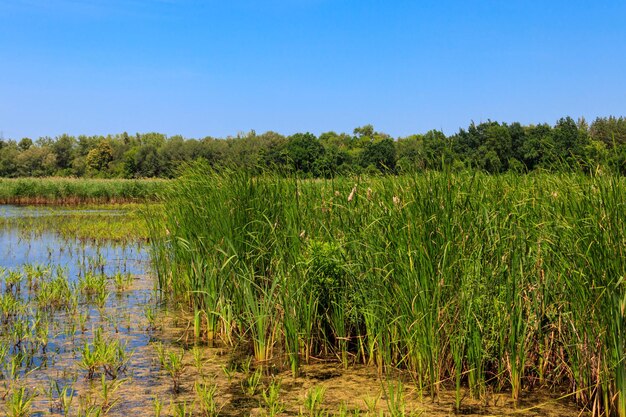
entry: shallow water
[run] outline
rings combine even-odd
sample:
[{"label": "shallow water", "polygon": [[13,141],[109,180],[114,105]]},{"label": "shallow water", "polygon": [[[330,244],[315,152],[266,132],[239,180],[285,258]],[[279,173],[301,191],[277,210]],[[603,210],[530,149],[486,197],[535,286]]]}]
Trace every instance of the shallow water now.
[{"label": "shallow water", "polygon": [[75,277],[90,261],[102,264],[101,272],[111,276],[117,272],[137,274],[145,274],[148,263],[148,255],[146,249],[141,244],[125,245],[115,245],[104,242],[95,243],[69,239],[64,239],[52,232],[34,233],[26,233],[13,229],[0,230],[0,267],[10,269],[19,267],[25,264],[32,264],[54,266],[60,266],[68,270],[70,277]]},{"label": "shallow water", "polygon": [[[62,237],[51,231],[26,232],[8,226],[0,230],[0,289],[4,299],[17,300],[22,307],[9,314],[7,307],[0,308],[4,320],[0,332],[1,345],[8,352],[0,361],[0,380],[5,380],[0,389],[0,398],[10,396],[14,387],[26,385],[37,394],[34,404],[34,416],[53,413],[55,394],[44,400],[42,392],[54,381],[63,386],[71,384],[77,397],[92,388],[82,378],[84,371],[77,366],[82,348],[93,339],[94,328],[101,327],[106,335],[122,341],[128,354],[147,347],[151,337],[146,330],[147,325],[143,309],[154,304],[147,249],[140,241],[132,244],[115,244],[111,242],[92,242]],[[78,303],[74,310],[58,309],[43,312],[39,304],[40,290],[26,286],[26,277],[29,273],[41,284],[52,280],[57,276],[63,276],[74,292],[78,293],[81,279],[87,275],[106,274],[108,295],[104,304],[99,307],[88,297],[77,298]],[[76,214],[121,214],[115,210],[79,210],[13,206],[0,206],[0,217],[12,218]],[[152,367],[151,355],[133,355],[123,376],[131,376],[139,384],[153,384],[149,372],[134,373],[138,370]],[[33,327],[40,320],[46,321],[42,331],[46,336],[46,343],[34,343],[35,331],[25,330],[26,334],[16,345],[11,327]],[[117,290],[111,278],[118,273],[130,277],[127,289]],[[17,378],[7,378],[14,357],[26,357],[17,368]],[[5,279],[11,272],[22,276],[18,289],[12,289]],[[83,316],[81,324],[75,316]]]}]

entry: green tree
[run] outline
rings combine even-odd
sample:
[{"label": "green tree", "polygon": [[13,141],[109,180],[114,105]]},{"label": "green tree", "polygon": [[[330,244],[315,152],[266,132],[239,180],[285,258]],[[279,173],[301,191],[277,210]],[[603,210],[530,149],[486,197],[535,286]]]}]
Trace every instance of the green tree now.
[{"label": "green tree", "polygon": [[259,162],[263,167],[278,170],[282,170],[287,166],[288,158],[287,144],[288,144],[287,138],[275,132],[269,131],[259,136],[261,143],[260,155]]},{"label": "green tree", "polygon": [[138,151],[138,147],[134,147],[125,152],[123,159],[123,173],[122,173],[125,178],[134,178],[138,176],[138,171],[136,161],[136,155]]},{"label": "green tree", "polygon": [[554,151],[555,155],[558,159],[557,163],[566,165],[563,168],[572,167],[578,164],[580,158],[583,154],[583,149],[586,144],[586,136],[584,132],[580,131],[576,122],[570,117],[559,119],[552,131],[552,135],[554,143]]},{"label": "green tree", "polygon": [[56,168],[56,158],[50,147],[31,146],[27,149],[20,152],[16,157],[16,168],[18,176],[32,176],[36,177],[43,176],[49,176],[53,174]]},{"label": "green tree", "polygon": [[426,166],[424,151],[424,142],[423,135],[412,135],[407,137],[398,139],[396,143],[397,155],[398,161],[397,163],[398,167],[401,171],[408,172],[416,170],[423,170]]},{"label": "green tree", "polygon": [[364,137],[369,139],[373,139],[375,134],[374,128],[372,124],[368,124],[361,127],[356,127],[353,131],[354,135],[358,138],[362,138]]},{"label": "green tree", "polygon": [[607,118],[602,118],[598,117],[591,125],[589,129],[589,135],[591,140],[601,142],[605,144],[607,149],[611,149],[615,146],[626,144],[626,118],[611,116]]},{"label": "green tree", "polygon": [[150,144],[139,148],[135,154],[135,158],[136,176],[146,178],[153,177],[157,177],[161,175],[163,171],[163,162],[159,154],[158,150],[155,145]]},{"label": "green tree", "polygon": [[74,137],[64,134],[56,139],[52,145],[52,148],[56,156],[56,162],[59,168],[63,170],[70,168],[72,163],[74,146],[76,141]]},{"label": "green tree", "polygon": [[29,149],[33,144],[33,143],[32,139],[28,138],[25,138],[21,139],[18,145],[21,150],[24,151]]},{"label": "green tree", "polygon": [[81,156],[86,157],[89,152],[98,146],[98,144],[105,139],[102,137],[96,136],[92,136],[80,135],[77,139],[76,150],[77,156]]},{"label": "green tree", "polygon": [[365,147],[361,155],[361,167],[367,167],[371,165],[377,168],[381,172],[394,172],[396,163],[396,151],[394,141],[389,138],[385,138],[385,139],[369,142]]},{"label": "green tree", "polygon": [[206,137],[198,141],[198,146],[197,151],[196,158],[201,158],[206,160],[213,168],[223,160],[223,156],[227,149],[228,145],[222,140],[217,140],[211,137]]},{"label": "green tree", "polygon": [[626,175],[626,143],[619,145],[613,149],[609,156],[608,163],[609,167],[616,173],[622,175]]},{"label": "green tree", "polygon": [[316,166],[316,162],[324,153],[324,148],[315,135],[308,133],[298,133],[293,135],[288,138],[287,149],[287,154],[294,170],[298,172],[309,173],[315,174],[314,170]]},{"label": "green tree", "polygon": [[519,151],[522,162],[529,171],[540,167],[546,169],[550,167],[556,159],[554,152],[554,142],[551,134],[552,130],[551,126],[547,124],[535,125],[525,127],[524,141],[521,146]]},{"label": "green tree", "polygon": [[423,150],[425,164],[425,168],[432,169],[442,169],[448,167],[452,167],[458,155],[454,152],[453,143],[456,137],[447,137],[442,131],[432,130],[423,135]]},{"label": "green tree", "polygon": [[324,146],[324,151],[322,156],[316,160],[315,172],[322,177],[331,178],[339,174],[346,174],[353,170],[350,154],[345,150],[333,145]]},{"label": "green tree", "polygon": [[479,129],[481,145],[479,146],[478,153],[480,159],[479,163],[482,168],[491,173],[496,173],[504,171],[508,169],[508,160],[513,157],[512,152],[512,142],[509,129],[506,125],[501,125],[496,122],[490,122],[486,124],[481,124]]},{"label": "green tree", "polygon": [[13,177],[17,175],[17,159],[19,155],[20,151],[19,147],[15,141],[7,141],[0,150],[0,176],[5,177]]},{"label": "green tree", "polygon": [[109,163],[113,160],[113,149],[109,141],[103,140],[98,144],[95,148],[88,152],[86,159],[87,166],[93,170],[97,172],[101,172],[107,168]]}]

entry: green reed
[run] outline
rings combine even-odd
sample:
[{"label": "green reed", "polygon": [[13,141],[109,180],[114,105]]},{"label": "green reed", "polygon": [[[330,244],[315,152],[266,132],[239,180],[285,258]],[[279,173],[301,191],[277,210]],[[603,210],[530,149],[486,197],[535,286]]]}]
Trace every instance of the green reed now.
[{"label": "green reed", "polygon": [[234,335],[249,341],[259,361],[286,361],[296,376],[300,364],[311,356],[336,357],[346,366],[357,361],[376,365],[381,373],[388,368],[404,368],[429,395],[436,396],[442,387],[456,389],[459,408],[465,388],[476,399],[489,390],[507,390],[515,401],[532,386],[567,386],[581,405],[600,414],[626,416],[626,180],[617,177],[544,174],[490,176],[478,173],[427,172],[411,176],[309,180],[249,175],[244,172],[214,173],[204,166],[194,166],[165,192],[162,213],[150,219],[153,262],[164,297],[208,315],[206,334],[231,342]]},{"label": "green reed", "polygon": [[53,177],[49,178],[20,178],[12,179],[4,178],[0,179],[0,204],[74,204],[97,203],[120,203],[152,200],[168,181],[164,180],[150,179],[133,180],[125,179],[84,179]]}]

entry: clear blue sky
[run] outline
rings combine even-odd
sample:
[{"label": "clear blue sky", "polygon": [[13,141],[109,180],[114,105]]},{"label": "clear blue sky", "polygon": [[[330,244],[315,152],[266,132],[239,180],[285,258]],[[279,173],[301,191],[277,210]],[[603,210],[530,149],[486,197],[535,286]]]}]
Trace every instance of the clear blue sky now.
[{"label": "clear blue sky", "polygon": [[450,134],[474,121],[493,120],[525,123],[554,122],[563,115],[584,116],[590,121],[600,115],[626,115],[626,1],[498,0],[483,1],[251,0],[0,0],[0,129],[6,138],[37,137],[46,135],[157,132],[195,137],[235,135],[254,128],[257,132],[273,130],[286,134],[307,130],[317,134],[330,130],[351,132],[354,127],[369,123],[395,137],[436,128]]}]

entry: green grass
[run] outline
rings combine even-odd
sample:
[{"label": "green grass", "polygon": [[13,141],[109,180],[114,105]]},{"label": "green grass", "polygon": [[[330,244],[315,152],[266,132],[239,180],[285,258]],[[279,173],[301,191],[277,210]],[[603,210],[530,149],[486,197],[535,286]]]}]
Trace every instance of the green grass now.
[{"label": "green grass", "polygon": [[69,204],[122,203],[154,200],[162,188],[167,184],[167,180],[145,179],[139,180],[117,179],[78,179],[57,177],[59,178],[24,178],[12,179],[0,178],[0,204]]},{"label": "green grass", "polygon": [[457,408],[461,405],[463,388],[479,399],[489,390],[508,392],[515,401],[531,388],[565,387],[580,405],[599,414],[626,416],[626,183],[625,178],[543,174],[490,176],[470,173],[455,174],[428,172],[413,176],[304,181],[267,176],[250,176],[241,172],[215,174],[198,165],[174,183],[164,199],[164,213],[150,219],[153,261],[163,293],[194,312],[203,311],[207,337],[249,341],[258,361],[288,362],[294,372],[311,357],[335,357],[345,365],[360,362],[377,366],[381,373],[400,368],[412,376],[418,388],[435,397],[444,386],[457,390]]}]

